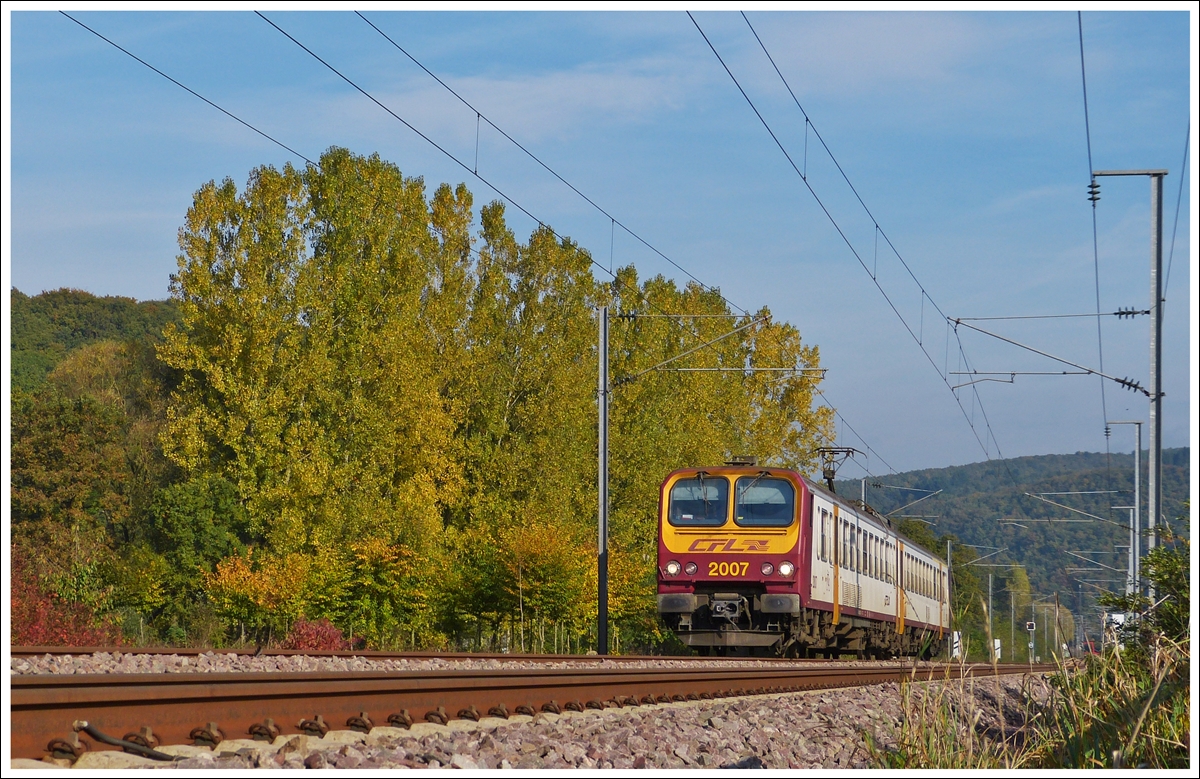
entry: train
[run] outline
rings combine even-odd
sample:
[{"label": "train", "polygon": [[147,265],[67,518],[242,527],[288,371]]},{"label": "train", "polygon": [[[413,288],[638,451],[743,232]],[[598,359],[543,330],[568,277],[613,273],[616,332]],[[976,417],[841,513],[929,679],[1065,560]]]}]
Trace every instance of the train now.
[{"label": "train", "polygon": [[930,658],[944,651],[950,627],[949,574],[944,561],[899,533],[890,520],[860,501],[849,500],[833,492],[832,479],[824,486],[793,470],[758,466],[751,458],[718,466],[681,468],[668,475],[661,486],[659,511],[657,600],[660,617],[682,642],[702,655],[835,658],[849,653],[860,659]]}]

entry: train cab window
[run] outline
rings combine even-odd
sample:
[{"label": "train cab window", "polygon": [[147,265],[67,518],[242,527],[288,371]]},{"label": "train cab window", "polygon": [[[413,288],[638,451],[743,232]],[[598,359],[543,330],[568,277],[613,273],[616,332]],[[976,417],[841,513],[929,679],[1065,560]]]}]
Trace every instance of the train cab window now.
[{"label": "train cab window", "polygon": [[729,482],[724,478],[699,476],[696,478],[679,480],[671,487],[668,517],[671,526],[719,526],[725,524],[728,514],[728,496]]},{"label": "train cab window", "polygon": [[762,475],[753,477],[741,477],[736,481],[734,521],[740,526],[763,527],[785,527],[791,525],[795,518],[795,489],[791,482],[786,479],[769,477]]}]

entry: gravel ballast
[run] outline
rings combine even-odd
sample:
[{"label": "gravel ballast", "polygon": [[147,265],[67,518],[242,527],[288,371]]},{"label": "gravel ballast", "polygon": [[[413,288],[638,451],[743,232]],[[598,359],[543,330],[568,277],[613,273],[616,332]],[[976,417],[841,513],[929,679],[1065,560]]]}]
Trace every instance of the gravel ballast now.
[{"label": "gravel ballast", "polygon": [[[462,655],[449,658],[387,658],[352,656],[251,655],[212,651],[196,655],[107,652],[80,655],[58,654],[11,657],[10,671],[12,675],[46,674],[216,673],[247,672],[367,672],[483,670],[523,669],[527,670],[577,668],[652,669],[745,668],[778,668],[786,666],[781,661],[761,659],[716,659],[708,660],[657,658],[638,660],[609,660],[595,656],[579,656],[561,660],[537,660],[478,658]],[[840,661],[820,664],[797,662],[800,667],[843,668],[890,665],[886,663],[860,661]],[[889,664],[899,667],[911,667],[911,661],[897,661]]]},{"label": "gravel ballast", "polygon": [[[87,753],[74,765],[78,768],[359,768],[462,768],[466,769],[599,768],[703,768],[736,767],[793,768],[860,768],[873,766],[867,737],[881,750],[891,747],[903,714],[901,684],[891,683],[855,688],[647,706],[592,712],[515,716],[507,720],[485,718],[478,722],[455,720],[445,726],[419,722],[410,730],[377,727],[369,734],[334,730],[322,738],[285,734],[269,744],[243,740],[225,741],[214,749],[187,746],[165,747],[161,750],[187,758],[168,765],[117,752]],[[997,706],[1002,707],[1008,726],[1018,726],[1027,700],[1045,700],[1046,687],[1042,676],[1013,676],[946,683],[951,697],[959,707],[975,707],[998,723]],[[941,683],[913,685],[915,700],[937,691]]]}]

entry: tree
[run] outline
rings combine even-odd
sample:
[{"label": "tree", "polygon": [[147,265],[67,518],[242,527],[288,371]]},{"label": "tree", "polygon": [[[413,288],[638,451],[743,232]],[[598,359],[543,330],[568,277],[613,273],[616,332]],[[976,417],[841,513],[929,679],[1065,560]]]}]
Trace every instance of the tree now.
[{"label": "tree", "polygon": [[168,327],[160,358],[185,376],[172,398],[164,441],[168,455],[190,474],[217,474],[235,484],[249,514],[252,532],[266,534],[273,548],[284,552],[377,535],[421,547],[438,534],[441,494],[459,481],[449,451],[453,429],[433,364],[437,348],[420,316],[429,267],[438,251],[419,180],[403,178],[393,165],[334,149],[322,156],[321,167],[306,170],[258,168],[241,195],[231,181],[206,185],[197,194],[180,238],[179,272],[173,277],[172,292],[181,312],[181,325]]},{"label": "tree", "polygon": [[[633,313],[663,310],[720,315],[679,323],[636,318],[615,337],[613,374],[630,375],[751,320],[732,316],[718,293],[654,278],[640,284],[633,268],[622,269],[614,286],[596,283],[587,251],[542,225],[522,244],[508,226],[500,202],[481,208],[478,252],[472,253],[472,199],[465,187],[440,186],[427,201],[423,183],[379,159],[332,148],[309,170],[258,168],[242,192],[230,180],[198,190],[180,235],[179,269],[171,284],[180,322],[168,328],[158,355],[178,375],[161,438],[166,453],[190,482],[218,478],[231,485],[248,518],[239,538],[261,539],[263,560],[302,554],[322,587],[307,586],[306,617],[324,617],[377,643],[395,643],[398,630],[423,631],[429,640],[517,617],[525,604],[547,619],[581,623],[595,582],[594,515],[596,500],[596,307],[609,302]],[[832,435],[830,410],[813,409],[814,374],[649,373],[623,390],[613,415],[613,526],[615,615],[642,629],[653,620],[655,508],[661,477],[676,467],[752,451],[771,464],[808,468],[816,445]],[[819,354],[791,326],[771,324],[765,309],[751,326],[679,363],[679,367],[818,367]],[[227,616],[251,612],[247,591],[258,570],[231,549],[206,582]],[[438,589],[428,572],[439,571],[454,585]],[[346,607],[317,591],[342,593]]]},{"label": "tree", "polygon": [[89,397],[70,399],[49,390],[34,396],[18,394],[13,403],[12,452],[12,511],[14,524],[48,520],[70,527],[116,524],[128,514],[129,504],[123,490],[125,468],[120,433],[122,419],[118,411]]}]

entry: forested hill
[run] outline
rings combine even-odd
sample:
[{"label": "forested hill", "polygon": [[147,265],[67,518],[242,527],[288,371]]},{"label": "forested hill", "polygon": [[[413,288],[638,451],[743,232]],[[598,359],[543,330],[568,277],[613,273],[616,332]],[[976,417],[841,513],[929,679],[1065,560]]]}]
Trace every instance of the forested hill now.
[{"label": "forested hill", "polygon": [[54,368],[70,352],[79,347],[102,341],[136,341],[148,338],[159,340],[165,323],[179,320],[176,305],[171,300],[139,302],[131,298],[113,296],[99,297],[81,290],[61,289],[30,296],[15,288],[10,291],[11,329],[12,386],[14,390],[31,391],[39,387]]},{"label": "forested hill", "polygon": [[[1107,555],[1087,555],[1103,564],[1124,569],[1126,549],[1113,546],[1128,544],[1128,511],[1109,507],[1133,505],[1134,454],[1078,453],[1066,455],[1040,455],[895,474],[867,481],[866,501],[881,512],[921,516],[934,523],[930,528],[935,538],[952,535],[964,543],[1008,549],[992,559],[998,561],[1025,564],[1035,593],[1075,593],[1079,584],[1066,570],[1083,564],[1067,551],[1103,551]],[[1163,513],[1170,519],[1184,514],[1188,494],[1190,449],[1182,448],[1163,450]],[[852,498],[861,497],[861,480],[837,481],[837,492]],[[898,487],[943,492],[902,511],[896,511],[925,493],[893,488]],[[1142,455],[1143,521],[1145,525],[1145,501],[1147,454]],[[1118,523],[1093,521],[1071,508]],[[1071,509],[1053,505],[1025,494],[1037,494]],[[1000,519],[1011,520],[1018,524],[1001,524]]]}]

